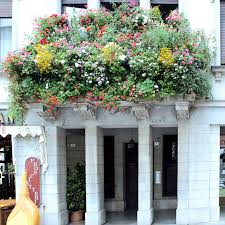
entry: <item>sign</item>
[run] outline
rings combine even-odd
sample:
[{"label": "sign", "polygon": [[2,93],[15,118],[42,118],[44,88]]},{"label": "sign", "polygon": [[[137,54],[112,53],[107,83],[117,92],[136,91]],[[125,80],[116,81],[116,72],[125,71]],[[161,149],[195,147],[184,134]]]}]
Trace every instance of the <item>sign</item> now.
[{"label": "sign", "polygon": [[11,146],[11,136],[7,136],[4,138],[0,139],[0,149],[8,146]]},{"label": "sign", "polygon": [[25,167],[27,174],[27,182],[29,193],[31,200],[38,206],[36,207],[40,207],[40,160],[36,158],[32,157],[31,157],[27,159],[25,163]]}]

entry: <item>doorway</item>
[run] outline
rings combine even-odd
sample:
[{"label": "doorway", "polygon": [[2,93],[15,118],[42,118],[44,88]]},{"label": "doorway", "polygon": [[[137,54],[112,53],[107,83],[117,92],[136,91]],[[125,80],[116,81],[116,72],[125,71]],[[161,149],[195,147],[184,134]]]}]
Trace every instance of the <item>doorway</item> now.
[{"label": "doorway", "polygon": [[163,140],[163,195],[166,196],[177,196],[177,135],[164,135]]},{"label": "doorway", "polygon": [[137,211],[138,207],[138,143],[128,143],[126,144],[125,145],[125,177],[126,181],[125,194],[126,206],[126,210],[133,210]]}]

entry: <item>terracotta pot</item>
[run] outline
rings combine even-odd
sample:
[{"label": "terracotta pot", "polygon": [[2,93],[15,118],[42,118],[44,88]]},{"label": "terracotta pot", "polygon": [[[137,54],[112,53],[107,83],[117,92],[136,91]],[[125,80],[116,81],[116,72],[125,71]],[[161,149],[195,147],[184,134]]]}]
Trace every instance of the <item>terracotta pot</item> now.
[{"label": "terracotta pot", "polygon": [[71,212],[70,217],[70,222],[76,222],[84,220],[84,211],[82,210],[78,210],[80,211]]}]

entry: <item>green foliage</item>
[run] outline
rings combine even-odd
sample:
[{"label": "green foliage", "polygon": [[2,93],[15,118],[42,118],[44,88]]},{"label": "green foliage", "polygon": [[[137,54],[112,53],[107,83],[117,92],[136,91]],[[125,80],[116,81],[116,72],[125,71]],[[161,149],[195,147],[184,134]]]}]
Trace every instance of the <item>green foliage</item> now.
[{"label": "green foliage", "polygon": [[85,176],[85,164],[83,163],[78,163],[72,168],[68,168],[67,171],[67,195],[66,193],[67,201],[67,206],[68,210],[73,211],[81,210],[85,210],[86,202],[86,195]]},{"label": "green foliage", "polygon": [[9,74],[11,82],[11,100],[10,114],[16,119],[21,120],[21,116],[26,110],[26,103],[27,99],[55,105],[73,101],[80,96],[84,96],[89,100],[98,101],[97,105],[111,109],[119,109],[118,101],[134,101],[138,99],[150,100],[156,98],[193,93],[200,97],[207,97],[210,91],[208,70],[210,62],[208,40],[202,32],[191,31],[188,21],[176,10],[171,12],[164,23],[159,8],[155,7],[146,12],[138,7],[133,7],[123,4],[111,12],[104,9],[97,11],[88,11],[78,19],[74,16],[70,21],[65,14],[61,16],[55,14],[48,17],[37,19],[33,35],[30,38],[30,43],[22,50],[9,54],[4,64],[4,68]]}]

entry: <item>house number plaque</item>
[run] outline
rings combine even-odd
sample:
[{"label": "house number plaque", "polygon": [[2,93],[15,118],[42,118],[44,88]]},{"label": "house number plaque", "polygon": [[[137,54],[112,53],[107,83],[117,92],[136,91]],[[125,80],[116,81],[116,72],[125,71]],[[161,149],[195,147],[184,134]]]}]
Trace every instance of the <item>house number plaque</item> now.
[{"label": "house number plaque", "polygon": [[25,167],[27,174],[27,182],[29,193],[31,200],[38,206],[36,207],[40,207],[40,160],[36,158],[32,157],[31,157],[27,159],[25,163]]}]

